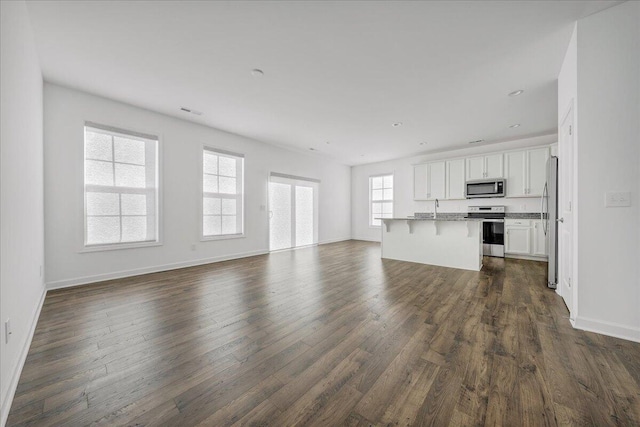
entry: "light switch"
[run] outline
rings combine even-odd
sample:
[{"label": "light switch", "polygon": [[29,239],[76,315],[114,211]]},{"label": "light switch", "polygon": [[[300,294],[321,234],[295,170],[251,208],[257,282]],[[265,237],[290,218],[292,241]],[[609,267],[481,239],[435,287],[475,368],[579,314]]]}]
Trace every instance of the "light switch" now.
[{"label": "light switch", "polygon": [[631,207],[631,192],[607,192],[605,195],[605,207]]}]

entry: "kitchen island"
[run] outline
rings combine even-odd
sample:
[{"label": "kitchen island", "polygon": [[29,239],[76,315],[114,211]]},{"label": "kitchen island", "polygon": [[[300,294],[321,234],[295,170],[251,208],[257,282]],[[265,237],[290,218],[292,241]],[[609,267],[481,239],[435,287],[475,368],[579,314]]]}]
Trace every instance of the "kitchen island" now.
[{"label": "kitchen island", "polygon": [[383,259],[384,258],[478,271],[482,268],[483,243],[482,232],[482,219],[457,217],[431,218],[410,218],[383,218],[381,246]]}]

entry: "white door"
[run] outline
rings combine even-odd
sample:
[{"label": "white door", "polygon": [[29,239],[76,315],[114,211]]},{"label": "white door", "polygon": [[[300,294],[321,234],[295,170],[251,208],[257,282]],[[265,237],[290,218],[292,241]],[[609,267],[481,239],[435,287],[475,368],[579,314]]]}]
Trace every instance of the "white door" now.
[{"label": "white door", "polygon": [[269,209],[270,225],[269,229],[270,241],[270,250],[272,251],[316,244],[318,236],[317,226],[318,222],[318,183],[300,178],[295,179],[272,174],[269,184]]},{"label": "white door", "polygon": [[570,318],[574,319],[575,313],[573,303],[575,293],[573,279],[573,192],[573,164],[574,155],[573,108],[570,108],[562,123],[559,133],[560,138],[559,147],[560,151],[559,162],[559,194],[558,217],[563,222],[558,222],[559,254],[558,258],[559,274],[559,293],[563,298],[570,313]]}]

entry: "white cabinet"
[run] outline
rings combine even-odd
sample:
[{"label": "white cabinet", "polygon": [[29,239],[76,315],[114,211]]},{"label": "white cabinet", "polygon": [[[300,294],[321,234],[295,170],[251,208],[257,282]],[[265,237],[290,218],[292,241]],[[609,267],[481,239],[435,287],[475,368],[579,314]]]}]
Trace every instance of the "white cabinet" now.
[{"label": "white cabinet", "polygon": [[472,180],[492,178],[503,178],[503,154],[501,153],[483,156],[472,157],[466,158],[466,174],[467,180]]},{"label": "white cabinet", "polygon": [[452,200],[455,199],[465,199],[465,159],[459,159],[455,160],[446,161],[446,199]]},{"label": "white cabinet", "polygon": [[507,219],[505,222],[505,253],[508,254],[533,256],[542,257],[547,256],[547,240],[543,228],[541,220],[517,219]]},{"label": "white cabinet", "polygon": [[532,220],[533,225],[532,234],[533,245],[532,250],[532,255],[537,256],[548,256],[548,247],[547,249],[548,242],[547,237],[544,232],[542,220]]},{"label": "white cabinet", "polygon": [[414,200],[427,200],[427,165],[425,164],[414,165]]},{"label": "white cabinet", "polygon": [[530,255],[531,251],[531,228],[527,221],[527,225],[505,225],[505,253],[510,254]]},{"label": "white cabinet", "polygon": [[538,197],[542,195],[543,190],[546,179],[546,167],[549,154],[549,147],[510,152],[505,153],[505,173],[507,189],[507,197]]},{"label": "white cabinet", "polygon": [[547,162],[549,157],[549,149],[546,147],[543,148],[533,149],[527,151],[527,195],[537,197],[542,195],[546,179]]},{"label": "white cabinet", "polygon": [[509,152],[505,153],[505,169],[506,185],[507,189],[506,194],[507,197],[524,197],[526,194],[526,179],[525,177],[526,151],[518,151],[516,152]]},{"label": "white cabinet", "polygon": [[445,199],[445,170],[446,166],[444,160],[439,162],[427,163],[427,199],[431,200],[436,199]]},{"label": "white cabinet", "polygon": [[485,178],[503,178],[503,154],[499,153],[485,156]]},{"label": "white cabinet", "polygon": [[445,199],[445,161],[438,161],[414,166],[414,200],[422,200]]},{"label": "white cabinet", "polygon": [[485,171],[484,166],[484,156],[478,157],[472,157],[466,159],[466,166],[467,180],[471,180],[482,179],[484,178]]}]

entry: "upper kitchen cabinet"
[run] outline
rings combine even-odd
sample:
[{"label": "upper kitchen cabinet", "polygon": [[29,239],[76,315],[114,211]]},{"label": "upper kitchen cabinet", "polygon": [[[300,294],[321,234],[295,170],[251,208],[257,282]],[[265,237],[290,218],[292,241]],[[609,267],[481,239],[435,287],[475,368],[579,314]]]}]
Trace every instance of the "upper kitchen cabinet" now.
[{"label": "upper kitchen cabinet", "polygon": [[446,194],[445,189],[445,161],[439,161],[414,166],[414,200],[425,200],[444,199]]},{"label": "upper kitchen cabinet", "polygon": [[455,160],[446,161],[446,199],[465,199],[465,159],[459,159]]},{"label": "upper kitchen cabinet", "polygon": [[506,165],[507,197],[538,197],[542,195],[543,190],[546,179],[546,165],[549,155],[549,147],[547,147],[505,153]]},{"label": "upper kitchen cabinet", "polygon": [[472,157],[466,159],[466,176],[467,180],[474,180],[492,178],[503,178],[503,157],[502,153],[488,155]]}]

